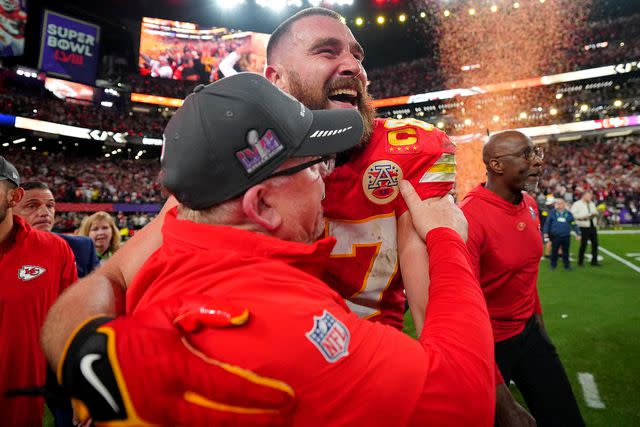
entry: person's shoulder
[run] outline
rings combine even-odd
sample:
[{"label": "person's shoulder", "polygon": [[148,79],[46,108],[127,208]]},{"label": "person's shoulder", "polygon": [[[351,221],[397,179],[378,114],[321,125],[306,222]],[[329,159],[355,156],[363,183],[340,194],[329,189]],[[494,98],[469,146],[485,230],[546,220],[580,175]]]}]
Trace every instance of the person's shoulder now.
[{"label": "person's shoulder", "polygon": [[40,248],[40,250],[55,251],[58,253],[66,253],[69,249],[67,242],[58,235],[52,232],[42,231],[30,228],[27,231],[28,244],[32,246]]},{"label": "person's shoulder", "polygon": [[71,235],[69,234],[65,234],[59,233],[61,234],[56,234],[64,240],[71,244],[75,244],[79,246],[88,246],[92,245],[92,239],[86,236]]}]

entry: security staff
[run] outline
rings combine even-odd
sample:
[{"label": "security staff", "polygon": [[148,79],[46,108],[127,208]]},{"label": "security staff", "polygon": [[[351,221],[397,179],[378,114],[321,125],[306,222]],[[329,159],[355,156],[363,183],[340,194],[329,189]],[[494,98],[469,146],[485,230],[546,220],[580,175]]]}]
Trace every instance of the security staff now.
[{"label": "security staff", "polygon": [[545,239],[550,238],[552,244],[551,255],[551,270],[555,269],[557,265],[558,253],[559,249],[562,248],[562,257],[565,270],[571,270],[569,258],[570,239],[571,229],[575,231],[577,240],[581,240],[580,231],[576,224],[572,213],[566,210],[566,203],[564,199],[558,198],[555,203],[555,209],[551,211],[545,223],[543,230]]}]

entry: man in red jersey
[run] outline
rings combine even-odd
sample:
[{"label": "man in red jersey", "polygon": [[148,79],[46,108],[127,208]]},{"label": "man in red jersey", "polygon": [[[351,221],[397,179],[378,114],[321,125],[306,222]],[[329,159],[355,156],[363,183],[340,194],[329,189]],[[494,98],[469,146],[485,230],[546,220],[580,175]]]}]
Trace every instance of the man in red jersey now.
[{"label": "man in red jersey", "polygon": [[19,174],[13,165],[0,155],[0,421],[3,426],[42,426],[44,403],[43,397],[15,396],[6,396],[7,391],[43,386],[46,378],[46,362],[39,344],[39,332],[48,309],[64,289],[77,279],[74,256],[66,243],[54,234],[35,230],[21,218],[13,214],[13,208],[18,204],[24,193],[20,186]]},{"label": "man in red jersey", "polygon": [[271,410],[281,416],[270,419],[272,424],[351,426],[492,425],[494,410],[493,342],[488,315],[480,287],[471,269],[465,244],[466,221],[450,196],[422,201],[406,180],[402,192],[432,260],[429,311],[419,341],[388,326],[359,318],[320,277],[336,241],[333,237],[315,241],[324,224],[322,216],[323,179],[331,168],[322,162],[331,154],[359,143],[363,127],[360,115],[354,110],[310,110],[257,74],[240,73],[199,89],[189,96],[165,128],[161,175],[162,185],[182,203],[168,212],[163,225],[163,244],[144,265],[127,290],[127,314],[115,320],[106,317],[91,320],[74,334],[59,370],[59,378],[88,409],[96,422],[118,421],[125,424],[215,425],[221,411],[235,416],[223,425],[247,425],[265,415],[265,408],[231,408],[215,399],[226,389],[226,382],[211,381],[206,375],[231,362],[239,376],[255,379],[290,396],[290,402]]},{"label": "man in red jersey", "polygon": [[421,198],[446,195],[452,188],[455,180],[455,148],[446,135],[432,125],[413,119],[403,120],[375,119],[366,90],[367,75],[362,65],[364,51],[337,14],[331,10],[311,8],[301,11],[283,22],[272,34],[267,47],[266,77],[310,108],[336,108],[359,109],[365,120],[365,134],[359,147],[349,153],[335,172],[327,178],[327,197],[324,203],[327,236],[336,236],[337,242],[324,280],[346,299],[349,306],[358,316],[382,322],[402,330],[405,301],[402,281],[408,282],[406,288],[418,335],[422,327],[428,277],[427,259],[424,255],[423,244],[413,229],[404,201],[399,195],[398,181],[404,179],[412,183]]},{"label": "man in red jersey", "polygon": [[[469,222],[469,237],[467,243],[475,272],[480,281],[490,314],[495,342],[497,401],[496,421],[500,425],[512,425],[508,420],[520,420],[520,425],[539,425],[577,426],[584,424],[568,379],[558,355],[544,327],[537,286],[539,264],[542,253],[542,242],[536,201],[524,191],[535,191],[540,176],[543,154],[542,149],[535,147],[528,136],[516,131],[507,131],[492,136],[483,148],[483,160],[487,169],[487,181],[470,192],[460,205]],[[514,401],[507,386],[512,378],[520,390],[535,420],[521,408],[512,403],[501,405],[500,401]],[[517,413],[505,413],[506,408]]]}]

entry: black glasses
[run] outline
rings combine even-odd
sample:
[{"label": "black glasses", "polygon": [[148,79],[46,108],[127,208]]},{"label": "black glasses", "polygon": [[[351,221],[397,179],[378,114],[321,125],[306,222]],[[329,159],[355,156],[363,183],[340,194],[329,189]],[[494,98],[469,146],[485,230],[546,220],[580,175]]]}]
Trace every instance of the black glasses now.
[{"label": "black glasses", "polygon": [[503,157],[508,157],[512,156],[525,158],[528,161],[532,161],[536,158],[543,160],[544,156],[544,151],[542,147],[528,147],[528,148],[519,153],[507,154],[493,157],[496,159]]},{"label": "black glasses", "polygon": [[281,176],[290,176],[295,174],[305,169],[315,165],[319,164],[320,168],[320,173],[322,177],[328,176],[335,168],[335,157],[332,155],[327,155],[299,164],[299,165],[276,172],[268,177],[271,178]]}]

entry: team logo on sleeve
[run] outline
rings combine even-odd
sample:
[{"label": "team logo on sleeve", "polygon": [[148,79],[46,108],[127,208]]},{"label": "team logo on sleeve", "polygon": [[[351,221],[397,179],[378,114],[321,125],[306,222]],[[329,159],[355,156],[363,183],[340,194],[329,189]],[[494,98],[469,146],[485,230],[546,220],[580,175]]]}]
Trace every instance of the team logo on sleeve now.
[{"label": "team logo on sleeve", "polygon": [[399,195],[399,182],[404,178],[400,166],[393,162],[388,160],[381,160],[373,163],[365,170],[362,182],[363,190],[367,198],[372,202],[379,205],[387,204],[394,200]]},{"label": "team logo on sleeve", "polygon": [[348,355],[348,349],[350,338],[350,332],[342,323],[325,309],[322,315],[313,317],[313,328],[305,334],[309,340],[320,352],[328,362],[333,363],[343,357]]},{"label": "team logo on sleeve", "polygon": [[23,281],[29,281],[38,277],[45,273],[46,269],[42,267],[30,265],[23,265],[18,271],[18,278]]}]

